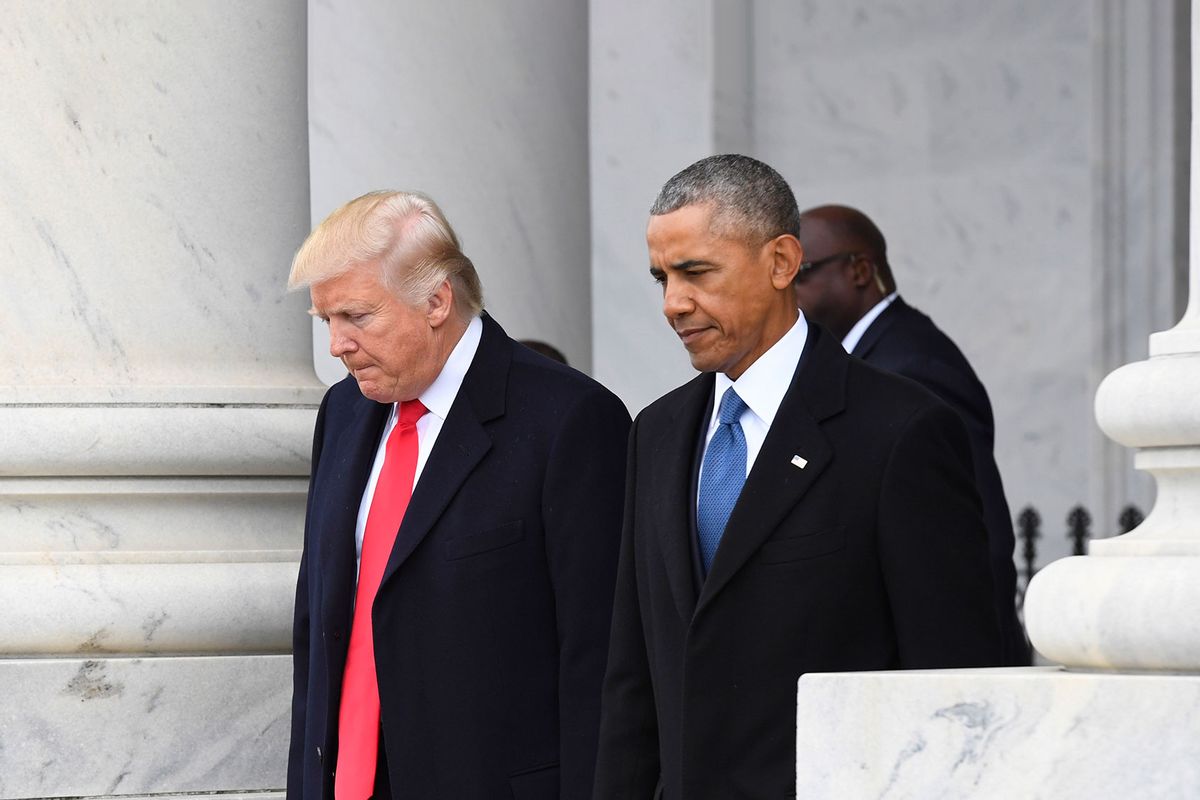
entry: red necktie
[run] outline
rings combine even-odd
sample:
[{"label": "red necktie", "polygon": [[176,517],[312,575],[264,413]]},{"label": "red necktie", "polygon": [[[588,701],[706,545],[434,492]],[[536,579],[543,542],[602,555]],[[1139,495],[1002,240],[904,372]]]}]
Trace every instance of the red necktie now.
[{"label": "red necktie", "polygon": [[338,734],[339,743],[335,779],[335,800],[367,800],[374,792],[380,728],[380,703],[374,654],[371,609],[413,489],[418,451],[417,421],[427,410],[417,399],[400,403],[397,423],[387,440],[385,459],[377,481],[365,527],[359,569],[357,590],[339,711]]}]

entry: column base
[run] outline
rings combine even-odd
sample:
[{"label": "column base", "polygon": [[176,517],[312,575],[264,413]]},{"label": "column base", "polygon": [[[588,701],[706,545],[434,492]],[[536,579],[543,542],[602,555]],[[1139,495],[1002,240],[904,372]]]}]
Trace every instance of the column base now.
[{"label": "column base", "polygon": [[284,789],[289,730],[292,667],[290,655],[260,656],[122,658],[0,659],[0,771],[0,799],[219,793],[255,792],[254,798],[270,797],[257,792]]},{"label": "column base", "polygon": [[1069,672],[1059,667],[1035,668],[812,674],[801,677],[798,690],[797,796],[829,798],[1000,798],[1035,797],[1107,799],[1200,797],[1200,736],[1195,721],[1200,711],[1200,676]]}]

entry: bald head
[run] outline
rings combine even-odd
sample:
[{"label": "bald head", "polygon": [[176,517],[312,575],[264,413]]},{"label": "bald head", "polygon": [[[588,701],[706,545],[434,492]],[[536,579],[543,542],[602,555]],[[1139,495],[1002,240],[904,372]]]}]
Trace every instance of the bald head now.
[{"label": "bald head", "polygon": [[800,239],[803,246],[805,262],[795,281],[797,301],[807,318],[820,324],[840,339],[844,338],[856,322],[882,299],[895,290],[895,282],[887,261],[886,241],[876,225],[862,212],[846,206],[828,205],[809,209],[801,214]]}]

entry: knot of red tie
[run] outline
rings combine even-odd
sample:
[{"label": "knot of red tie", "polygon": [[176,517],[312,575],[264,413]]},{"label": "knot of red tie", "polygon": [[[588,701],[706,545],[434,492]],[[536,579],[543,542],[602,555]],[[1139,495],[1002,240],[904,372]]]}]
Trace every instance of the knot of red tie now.
[{"label": "knot of red tie", "polygon": [[402,401],[399,404],[397,426],[409,426],[413,425],[429,410],[417,399]]}]

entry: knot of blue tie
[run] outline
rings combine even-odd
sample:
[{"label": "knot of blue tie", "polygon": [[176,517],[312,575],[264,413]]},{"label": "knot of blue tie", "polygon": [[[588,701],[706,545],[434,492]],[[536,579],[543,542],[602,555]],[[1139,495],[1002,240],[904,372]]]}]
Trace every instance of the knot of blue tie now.
[{"label": "knot of blue tie", "polygon": [[697,525],[701,558],[704,570],[707,574],[743,485],[746,477],[747,446],[739,418],[749,408],[731,386],[722,397],[718,412],[719,425],[708,445],[703,459],[697,507]]},{"label": "knot of blue tie", "polygon": [[718,415],[720,424],[727,425],[740,424],[740,419],[744,411],[748,409],[747,405],[731,386],[723,395],[720,405]]}]

